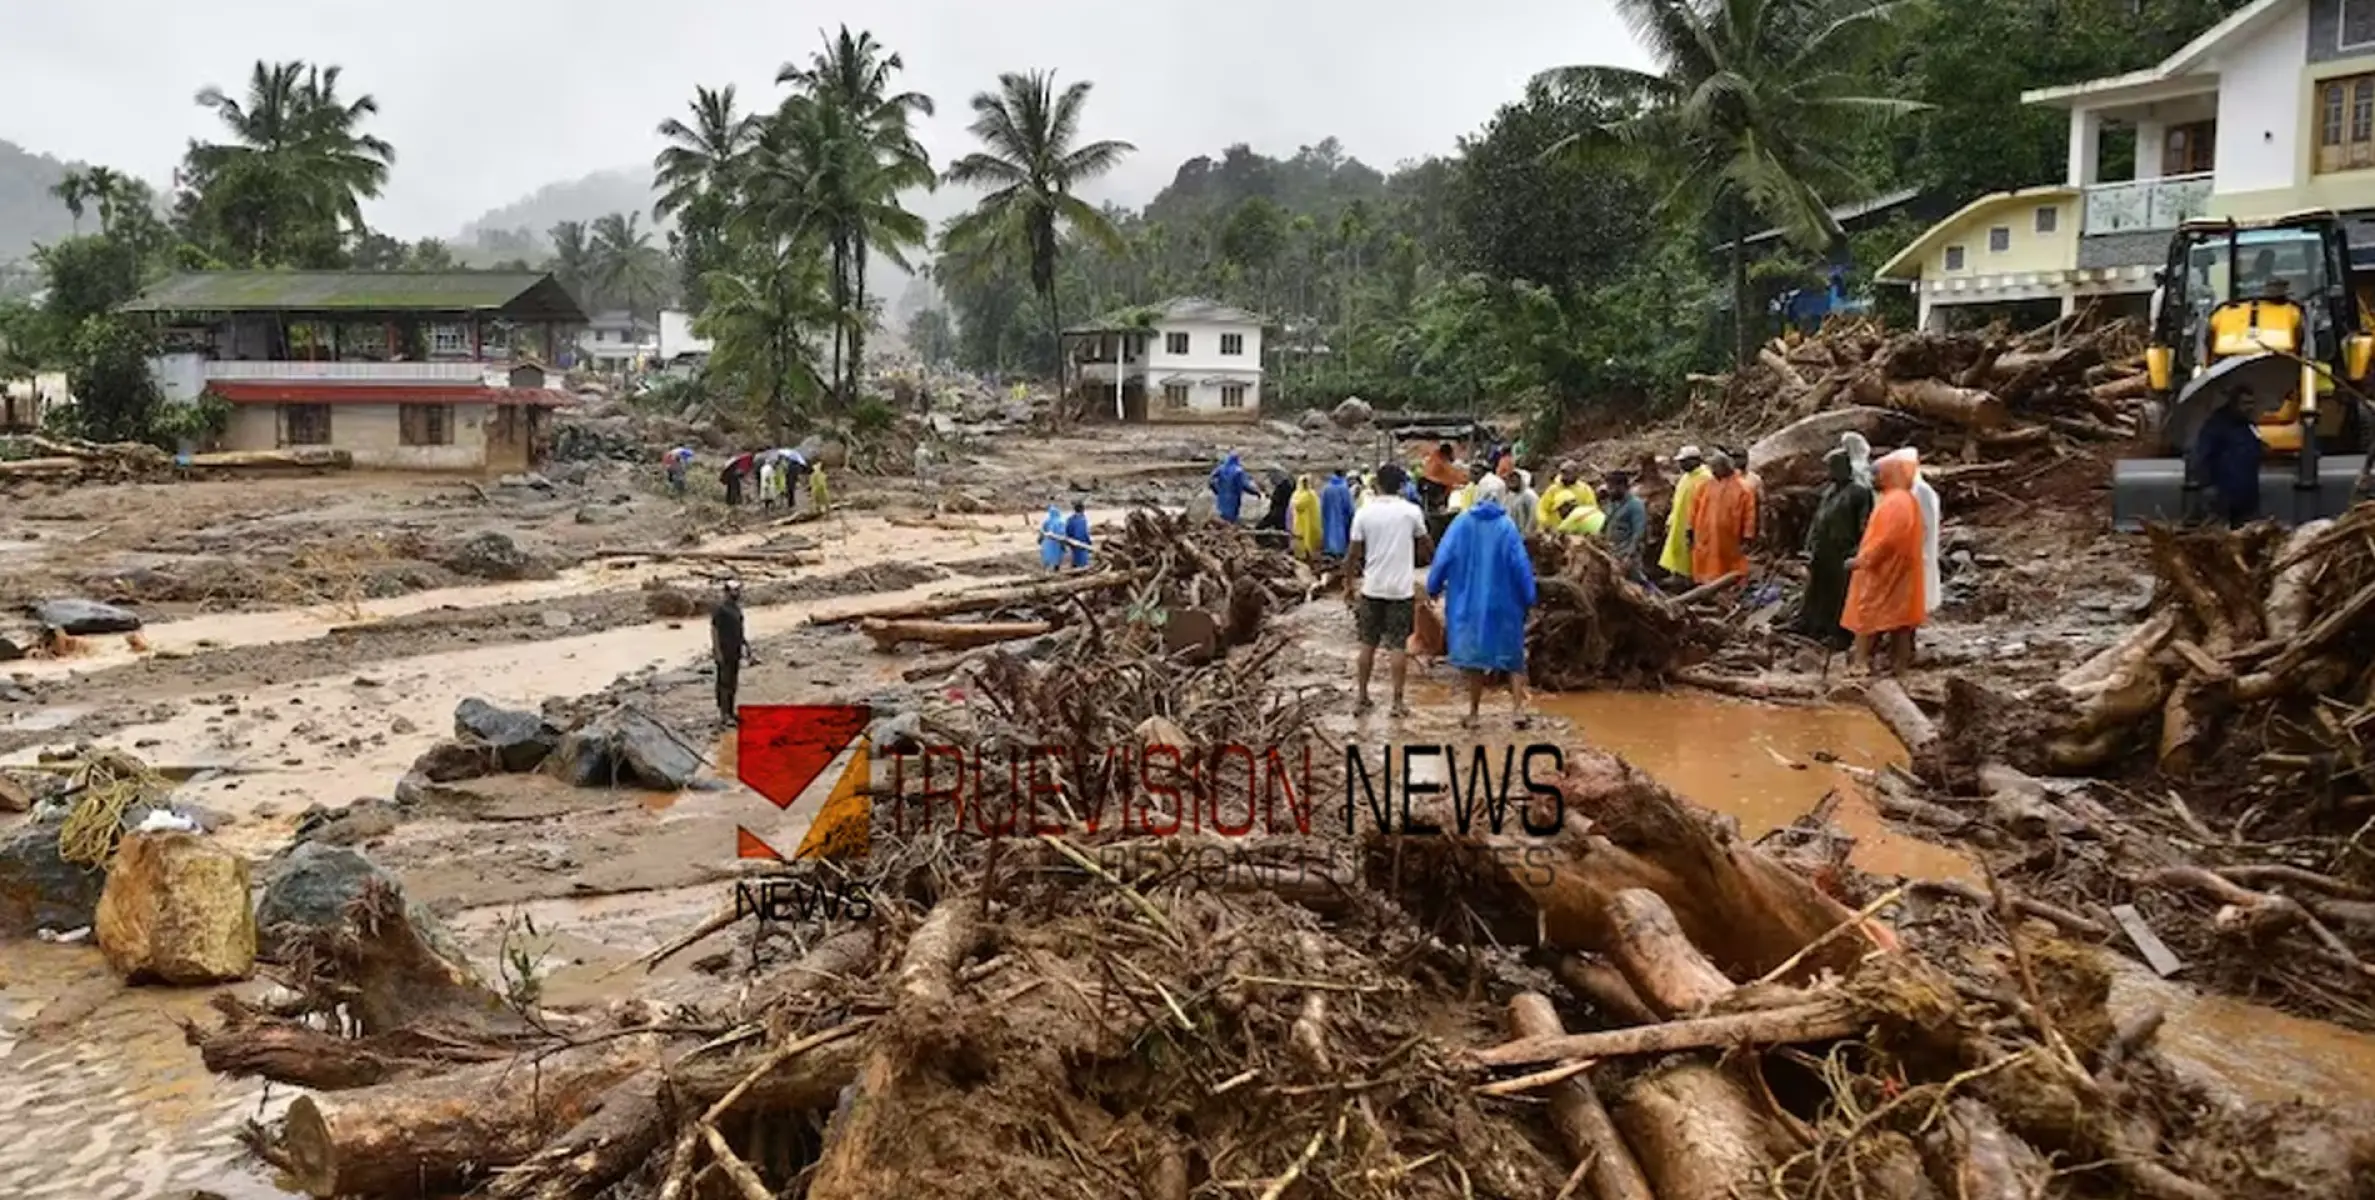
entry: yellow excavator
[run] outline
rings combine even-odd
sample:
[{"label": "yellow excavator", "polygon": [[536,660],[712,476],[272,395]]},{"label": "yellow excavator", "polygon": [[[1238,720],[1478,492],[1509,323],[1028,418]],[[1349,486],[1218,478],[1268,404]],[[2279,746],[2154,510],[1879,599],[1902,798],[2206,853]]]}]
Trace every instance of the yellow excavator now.
[{"label": "yellow excavator", "polygon": [[2192,468],[2194,442],[2208,416],[2241,398],[2265,447],[2260,514],[2289,525],[2338,514],[2352,503],[2364,480],[2370,430],[2375,430],[2361,386],[2375,360],[2373,277],[2363,283],[2353,275],[2345,226],[2332,211],[2312,211],[2264,221],[2200,220],[2185,222],[2172,236],[2166,266],[2158,273],[2147,365],[2158,452],[2165,457],[2123,460],[2114,465],[2114,527],[2133,531],[2149,521],[2183,522],[2205,515],[2204,487]]}]

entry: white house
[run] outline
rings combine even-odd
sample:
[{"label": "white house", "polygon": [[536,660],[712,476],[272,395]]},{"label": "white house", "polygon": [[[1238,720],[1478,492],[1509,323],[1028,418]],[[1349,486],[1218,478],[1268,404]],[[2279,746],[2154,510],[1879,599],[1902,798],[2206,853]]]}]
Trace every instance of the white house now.
[{"label": "white house", "polygon": [[694,335],[693,329],[693,314],[680,310],[664,310],[660,313],[657,335],[657,357],[661,363],[674,363],[680,356],[691,355],[707,356],[713,349],[711,340]]},{"label": "white house", "polygon": [[1253,421],[1260,416],[1263,380],[1263,318],[1242,310],[1202,298],[1176,298],[1157,305],[1122,310],[1064,332],[1076,384],[1102,400],[1119,419],[1154,421]]},{"label": "white house", "polygon": [[[2353,258],[2365,266],[2375,255],[2375,0],[2255,0],[2159,63],[2138,72],[2029,91],[2023,102],[2069,111],[2069,164],[2063,180],[1981,198],[1931,229],[1879,270],[1880,276],[1915,288],[1925,328],[1982,320],[2014,304],[2052,306],[2065,313],[2090,302],[2116,312],[2143,313],[2176,225],[2196,217],[2258,218],[2307,209],[2333,209],[2351,221]],[[2106,162],[2102,133],[2118,126],[2135,131],[2133,154]]]},{"label": "white house", "polygon": [[621,372],[637,369],[659,359],[661,347],[660,328],[628,311],[617,310],[598,314],[588,319],[577,340],[577,364],[596,371]]}]

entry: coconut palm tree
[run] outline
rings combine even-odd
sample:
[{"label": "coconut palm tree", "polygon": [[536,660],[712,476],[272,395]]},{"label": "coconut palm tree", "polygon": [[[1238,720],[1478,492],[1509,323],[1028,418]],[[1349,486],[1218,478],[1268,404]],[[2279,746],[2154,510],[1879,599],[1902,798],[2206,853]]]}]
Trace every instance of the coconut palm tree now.
[{"label": "coconut palm tree", "polygon": [[931,188],[938,182],[928,155],[912,134],[911,118],[934,113],[933,100],[918,92],[892,92],[893,78],[904,66],[897,52],[886,53],[870,32],[855,33],[843,25],[803,67],[789,62],[780,69],[777,82],[792,84],[801,99],[819,111],[786,114],[790,120],[809,122],[802,140],[828,139],[814,157],[836,159],[827,187],[816,189],[817,211],[831,245],[835,300],[845,311],[846,338],[836,335],[835,391],[845,401],[854,397],[863,362],[863,347],[870,320],[866,291],[866,270],[874,251],[905,271],[911,269],[904,252],[926,244],[929,226],[901,205],[899,193],[910,188]]},{"label": "coconut palm tree", "polygon": [[1056,347],[1058,394],[1062,395],[1061,310],[1056,284],[1061,229],[1120,254],[1124,249],[1118,230],[1093,206],[1073,195],[1075,186],[1113,170],[1134,147],[1125,141],[1105,140],[1076,145],[1091,83],[1078,81],[1058,93],[1052,72],[1002,73],[998,91],[977,94],[970,103],[976,117],[969,128],[985,147],[952,163],[945,177],[949,183],[989,189],[973,210],[958,218],[944,234],[951,247],[966,251],[975,262],[1026,261],[1034,290],[1046,306]]},{"label": "coconut palm tree", "polygon": [[588,267],[592,289],[608,303],[618,303],[637,315],[653,315],[657,310],[666,267],[664,255],[652,242],[650,231],[639,226],[641,212],[612,213],[597,219],[592,228]]},{"label": "coconut palm tree", "polygon": [[341,68],[312,66],[298,61],[275,64],[255,62],[244,97],[236,99],[214,85],[199,91],[196,103],[214,112],[230,137],[222,143],[192,143],[186,156],[195,188],[236,254],[262,266],[276,263],[301,242],[365,229],[359,202],[380,195],[395,157],[392,146],[360,128],[379,108],[369,94],[347,101],[339,95]]},{"label": "coconut palm tree", "polygon": [[593,274],[593,253],[586,223],[575,221],[562,221],[551,227],[546,234],[553,246],[553,256],[547,268],[562,285],[583,305],[590,305]]},{"label": "coconut palm tree", "polygon": [[738,111],[735,87],[730,84],[716,90],[697,86],[694,99],[687,104],[693,118],[692,125],[674,118],[662,122],[656,131],[670,143],[654,159],[655,181],[662,193],[652,209],[656,219],[683,211],[700,197],[714,193],[732,194],[736,189],[735,178],[758,135],[762,120],[755,114]]},{"label": "coconut palm tree", "polygon": [[89,196],[96,204],[103,236],[112,229],[118,217],[124,213],[128,205],[138,202],[139,185],[136,180],[105,166],[92,166],[83,173]]},{"label": "coconut palm tree", "polygon": [[1841,152],[1869,123],[1920,109],[1917,102],[1858,94],[1861,79],[1853,69],[1900,6],[1890,0],[1615,0],[1615,6],[1660,66],[1654,73],[1607,66],[1562,67],[1544,74],[1553,86],[1582,90],[1635,112],[1606,131],[1643,152],[1670,178],[1664,207],[1707,206],[1730,243],[1736,355],[1742,364],[1754,355],[1754,338],[1748,315],[1745,241],[1753,220],[1762,220],[1802,247],[1822,251],[1844,236],[1825,199],[1857,186]]},{"label": "coconut palm tree", "polygon": [[696,332],[713,342],[710,372],[748,397],[764,397],[765,415],[779,441],[788,439],[792,415],[824,389],[808,333],[816,327],[839,319],[829,297],[823,257],[814,243],[785,238],[757,237],[740,241],[741,256],[733,268],[712,273],[703,280],[711,302],[695,322]]},{"label": "coconut palm tree", "polygon": [[88,171],[69,171],[48,190],[69,210],[74,235],[79,237],[79,221],[85,214],[87,205],[93,194]]}]

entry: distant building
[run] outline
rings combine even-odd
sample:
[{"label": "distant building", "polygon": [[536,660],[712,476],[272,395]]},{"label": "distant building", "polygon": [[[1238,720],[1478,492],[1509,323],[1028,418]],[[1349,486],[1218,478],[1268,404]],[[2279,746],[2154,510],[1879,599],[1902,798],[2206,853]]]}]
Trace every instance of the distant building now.
[{"label": "distant building", "polygon": [[391,272],[218,271],[179,274],[163,280],[120,308],[153,320],[165,350],[150,366],[168,402],[190,403],[209,392],[230,403],[233,410],[222,448],[245,451],[320,444],[350,451],[359,466],[435,470],[521,470],[532,464],[545,413],[569,398],[547,384],[545,365],[570,346],[586,316],[550,274],[502,272]]},{"label": "distant building", "polygon": [[1118,311],[1063,332],[1074,385],[1099,400],[1101,409],[1127,421],[1256,421],[1260,416],[1263,380],[1263,318],[1243,310],[1201,298],[1176,298],[1160,304]]},{"label": "distant building", "polygon": [[619,373],[643,369],[661,359],[660,326],[623,309],[599,313],[587,321],[576,342],[578,352],[572,364],[600,372]]},{"label": "distant building", "polygon": [[714,349],[711,340],[694,335],[693,329],[694,314],[679,310],[663,310],[659,316],[657,354],[662,363],[673,364],[687,356],[700,356],[704,358]]}]

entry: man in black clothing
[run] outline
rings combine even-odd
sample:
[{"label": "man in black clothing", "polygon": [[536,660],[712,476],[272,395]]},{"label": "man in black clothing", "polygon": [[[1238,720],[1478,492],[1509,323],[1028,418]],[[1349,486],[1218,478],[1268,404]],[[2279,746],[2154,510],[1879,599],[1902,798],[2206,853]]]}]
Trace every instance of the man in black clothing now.
[{"label": "man in black clothing", "polygon": [[721,722],[729,727],[737,724],[736,703],[739,671],[744,662],[755,663],[756,658],[745,636],[744,618],[740,603],[740,584],[729,579],[723,586],[722,594],[712,613],[713,657],[716,693]]}]

